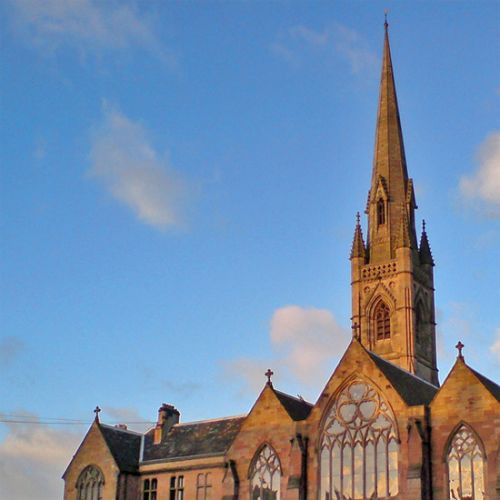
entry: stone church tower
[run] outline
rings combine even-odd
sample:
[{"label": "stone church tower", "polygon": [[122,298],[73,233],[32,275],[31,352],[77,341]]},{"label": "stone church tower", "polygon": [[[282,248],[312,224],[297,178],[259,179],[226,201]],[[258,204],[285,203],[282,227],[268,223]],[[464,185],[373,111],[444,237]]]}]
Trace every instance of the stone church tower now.
[{"label": "stone church tower", "polygon": [[352,300],[353,333],[367,349],[435,385],[439,385],[436,355],[434,294],[433,279],[433,261],[424,225],[419,246],[417,242],[414,213],[417,208],[412,180],[408,176],[386,22],[381,81],[372,176],[366,209],[368,221],[368,238],[365,246],[358,214],[351,254]]}]

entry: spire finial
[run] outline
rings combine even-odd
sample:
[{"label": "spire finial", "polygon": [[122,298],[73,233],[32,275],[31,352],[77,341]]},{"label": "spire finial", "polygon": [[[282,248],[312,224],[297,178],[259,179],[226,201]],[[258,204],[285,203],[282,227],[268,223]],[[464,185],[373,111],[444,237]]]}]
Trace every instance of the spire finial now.
[{"label": "spire finial", "polygon": [[462,349],[465,347],[463,343],[460,340],[455,347],[456,347],[458,351],[458,355],[457,358],[463,361],[464,359],[464,357],[462,353]]},{"label": "spire finial", "polygon": [[268,386],[272,386],[271,378],[274,374],[274,373],[270,368],[266,371],[265,376],[266,376],[268,380],[267,379],[267,384]]},{"label": "spire finial", "polygon": [[426,232],[426,223],[424,218],[422,221],[422,232]]},{"label": "spire finial", "polygon": [[99,406],[95,406],[97,407],[92,411],[95,413],[95,420],[98,424],[99,422],[99,414],[101,411],[100,407]]},{"label": "spire finial", "polygon": [[359,210],[356,214],[356,225],[359,226],[360,224],[360,215]]},{"label": "spire finial", "polygon": [[385,9],[384,12],[384,27],[387,32],[388,27],[388,23],[387,19],[388,13],[388,9]]}]

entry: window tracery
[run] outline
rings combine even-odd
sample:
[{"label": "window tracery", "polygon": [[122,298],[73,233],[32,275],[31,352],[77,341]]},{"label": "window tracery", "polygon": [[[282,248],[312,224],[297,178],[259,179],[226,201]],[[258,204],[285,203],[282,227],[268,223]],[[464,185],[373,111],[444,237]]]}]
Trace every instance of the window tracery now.
[{"label": "window tracery", "polygon": [[250,496],[251,500],[276,500],[280,499],[280,491],[281,469],[279,459],[276,453],[270,446],[266,444],[260,450],[252,466],[250,474]]},{"label": "window tracery", "polygon": [[374,318],[375,336],[376,340],[389,339],[391,334],[390,327],[390,311],[388,306],[381,300],[376,307],[374,313]]},{"label": "window tracery", "polygon": [[485,498],[484,483],[484,454],[481,446],[474,434],[468,426],[462,424],[456,432],[451,440],[447,456],[447,460],[449,483],[449,499],[472,500],[482,500]]},{"label": "window tracery", "polygon": [[76,484],[77,496],[77,500],[102,500],[102,490],[104,483],[104,477],[101,471],[96,467],[91,465],[86,467],[79,476]]},{"label": "window tracery", "polygon": [[366,382],[357,379],[349,383],[337,397],[326,418],[320,442],[320,500],[340,500],[390,498],[398,494],[398,459],[399,447],[393,414],[384,398]]}]

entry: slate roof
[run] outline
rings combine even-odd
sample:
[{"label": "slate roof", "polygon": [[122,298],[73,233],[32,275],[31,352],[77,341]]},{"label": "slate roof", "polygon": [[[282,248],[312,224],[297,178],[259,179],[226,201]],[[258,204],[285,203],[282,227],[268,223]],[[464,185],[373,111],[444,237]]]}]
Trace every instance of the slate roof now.
[{"label": "slate roof", "polygon": [[430,383],[412,374],[388,361],[383,359],[370,351],[367,351],[371,358],[388,379],[399,394],[409,406],[424,404],[429,404],[439,389]]},{"label": "slate roof", "polygon": [[295,421],[303,420],[307,418],[312,409],[313,405],[309,403],[304,400],[294,397],[285,393],[278,391],[273,388],[274,392],[285,409],[292,419]]},{"label": "slate roof", "polygon": [[468,366],[468,367],[473,373],[480,381],[485,387],[497,400],[498,401],[500,401],[500,386],[496,384],[496,383]]},{"label": "slate roof", "polygon": [[232,443],[238,432],[245,417],[241,416],[221,419],[179,424],[173,426],[162,441],[158,445],[153,444],[153,432],[149,432],[145,437],[143,458],[144,462],[153,460],[184,459],[202,456],[224,454]]},{"label": "slate roof", "polygon": [[141,434],[103,424],[98,424],[104,438],[121,472],[136,472],[138,468],[141,440]]}]

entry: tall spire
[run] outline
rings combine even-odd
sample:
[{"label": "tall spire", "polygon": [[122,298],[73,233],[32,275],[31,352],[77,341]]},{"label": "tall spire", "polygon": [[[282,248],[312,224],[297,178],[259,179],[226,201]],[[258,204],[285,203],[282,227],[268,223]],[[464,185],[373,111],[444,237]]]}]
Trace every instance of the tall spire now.
[{"label": "tall spire", "polygon": [[383,57],[376,129],[375,145],[371,185],[367,212],[369,216],[369,229],[368,236],[371,260],[375,262],[395,257],[395,250],[399,243],[399,235],[404,211],[400,210],[403,203],[406,208],[409,234],[412,246],[416,246],[416,237],[413,211],[416,206],[411,181],[408,176],[400,118],[396,92],[389,40],[387,18],[384,25]]},{"label": "tall spire", "polygon": [[420,262],[423,264],[427,264],[433,266],[434,266],[434,262],[431,251],[426,231],[426,226],[425,221],[422,221],[422,231],[419,249]]},{"label": "tall spire", "polygon": [[356,223],[354,236],[351,250],[350,259],[360,257],[364,259],[366,254],[365,244],[364,243],[362,231],[360,223],[360,216],[359,211],[356,216]]}]

